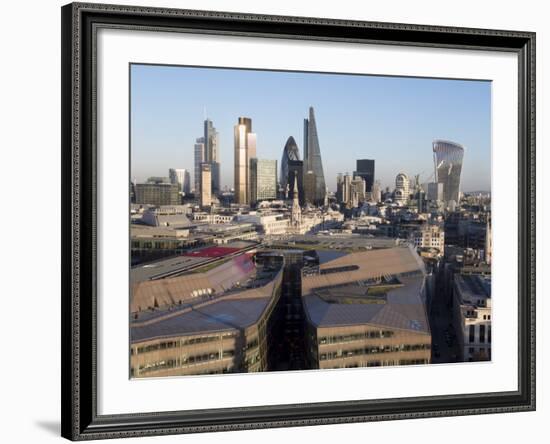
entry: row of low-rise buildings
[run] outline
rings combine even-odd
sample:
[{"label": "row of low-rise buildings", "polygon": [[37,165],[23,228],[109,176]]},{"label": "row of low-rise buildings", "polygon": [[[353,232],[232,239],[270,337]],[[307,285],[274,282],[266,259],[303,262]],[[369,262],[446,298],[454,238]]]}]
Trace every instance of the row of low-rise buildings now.
[{"label": "row of low-rise buildings", "polygon": [[275,251],[265,257],[248,253],[239,255],[203,272],[162,279],[136,282],[132,288],[130,338],[130,373],[132,377],[166,376],[213,373],[265,371],[284,368],[284,363],[277,362],[280,344],[285,343],[286,323],[302,323],[303,338],[288,347],[298,348],[303,355],[304,368],[318,369],[420,364],[430,363],[431,337],[425,303],[425,271],[421,260],[411,247],[402,246],[342,255],[322,263],[312,271],[298,277],[299,292],[291,295],[301,308],[289,319],[282,271],[300,259]]}]

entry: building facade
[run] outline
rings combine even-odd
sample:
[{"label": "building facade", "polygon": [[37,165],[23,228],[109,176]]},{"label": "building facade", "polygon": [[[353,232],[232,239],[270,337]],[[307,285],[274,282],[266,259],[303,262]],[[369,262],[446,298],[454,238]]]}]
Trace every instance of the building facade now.
[{"label": "building facade", "polygon": [[300,160],[299,150],[294,138],[291,135],[287,140],[283,150],[282,159],[281,157],[280,176],[279,185],[282,190],[283,194],[285,194],[289,185],[288,176],[288,161],[296,161]]},{"label": "building facade", "polygon": [[190,175],[188,169],[170,169],[169,174],[170,182],[174,184],[178,184],[179,192],[185,195],[190,194]]},{"label": "building facade", "polygon": [[445,205],[449,206],[452,200],[456,206],[459,202],[460,182],[462,165],[464,153],[464,147],[454,142],[439,140],[435,140],[432,145],[434,160],[435,174],[436,182],[443,184],[443,192]]},{"label": "building facade", "polygon": [[205,161],[205,146],[204,137],[200,137],[202,138],[197,138],[194,147],[194,192],[196,195],[200,194],[201,184],[201,166]]},{"label": "building facade", "polygon": [[160,180],[150,180],[148,183],[135,184],[136,202],[138,204],[146,204],[158,206],[161,205],[176,205],[180,204],[179,184],[174,184]]},{"label": "building facade", "polygon": [[461,273],[454,275],[453,284],[453,304],[455,328],[457,335],[457,341],[462,354],[462,361],[482,361],[491,360],[491,344],[492,340],[491,323],[492,307],[491,300],[491,275],[482,275]]},{"label": "building facade", "polygon": [[368,192],[372,192],[372,188],[374,184],[375,176],[375,160],[371,159],[357,159],[356,162],[356,170],[353,176],[360,177],[365,181],[366,191]]},{"label": "building facade", "polygon": [[212,183],[211,187],[213,193],[218,193],[220,190],[220,159],[219,134],[210,119],[206,119],[204,122],[204,162],[211,163],[211,177]]},{"label": "building facade", "polygon": [[408,202],[409,196],[409,192],[410,182],[408,176],[404,173],[399,173],[396,177],[395,183],[395,187],[394,198],[395,202],[405,204]]},{"label": "building facade", "polygon": [[[282,271],[259,270],[245,254],[199,275],[189,275],[156,281],[143,282],[134,286],[133,293],[130,354],[130,373],[133,378],[267,371],[270,347],[274,347],[276,341],[271,337],[273,325],[271,319],[281,293]],[[182,307],[170,294],[177,294],[187,306]],[[151,305],[148,313],[143,311],[138,303]],[[243,288],[238,282],[251,280],[249,288]]]},{"label": "building facade", "polygon": [[314,111],[313,107],[309,107],[309,118],[304,119],[304,171],[314,171],[316,185],[315,188],[315,203],[321,205],[324,201],[326,190],[326,185],[323,168],[318,135]]},{"label": "building facade", "polygon": [[255,204],[264,200],[275,200],[277,197],[277,161],[254,158],[252,158],[250,162],[250,170],[251,204]]},{"label": "building facade", "polygon": [[212,180],[211,176],[212,172],[210,163],[203,163],[201,166],[201,183],[200,202],[203,207],[207,206],[211,206],[212,202]]},{"label": "building facade", "polygon": [[437,249],[440,255],[444,255],[445,237],[445,232],[443,228],[436,225],[426,225],[419,230],[414,233],[414,244],[416,248]]},{"label": "building facade", "polygon": [[350,254],[321,264],[318,271],[312,271],[302,276],[302,299],[304,304],[307,323],[307,351],[309,367],[322,369],[335,368],[370,367],[419,364],[429,364],[431,357],[431,334],[425,308],[426,301],[425,270],[421,260],[411,247],[397,247]]},{"label": "building facade", "polygon": [[256,158],[256,134],[252,132],[252,119],[244,117],[239,117],[238,123],[234,128],[234,197],[235,203],[242,204],[250,204],[251,193],[250,186],[250,159]]}]

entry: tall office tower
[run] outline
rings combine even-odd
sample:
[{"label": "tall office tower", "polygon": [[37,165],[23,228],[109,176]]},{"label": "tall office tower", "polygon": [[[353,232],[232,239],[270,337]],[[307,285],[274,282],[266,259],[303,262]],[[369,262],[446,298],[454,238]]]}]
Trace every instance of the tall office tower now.
[{"label": "tall office tower", "polygon": [[211,163],[212,187],[212,191],[216,193],[220,191],[220,164],[219,141],[219,134],[213,125],[213,122],[209,119],[204,120],[204,140],[205,145],[204,150],[205,155],[204,162]]},{"label": "tall office tower", "polygon": [[354,195],[358,203],[366,201],[366,184],[365,179],[360,176],[355,176],[351,181],[351,187],[352,199]]},{"label": "tall office tower", "polygon": [[375,181],[373,184],[371,194],[371,201],[377,203],[381,202],[381,185],[379,181]]},{"label": "tall office tower", "polygon": [[196,195],[200,195],[201,183],[201,165],[205,160],[205,148],[204,137],[196,138],[196,142],[194,146],[194,191]]},{"label": "tall office tower", "polygon": [[287,140],[287,141],[284,147],[282,156],[281,160],[280,177],[280,187],[284,192],[289,184],[288,179],[288,160],[299,160],[299,150],[294,138],[291,135]]},{"label": "tall office tower", "polygon": [[404,173],[399,173],[396,177],[395,181],[395,185],[394,200],[401,203],[406,204],[409,198],[409,190],[410,182],[408,176]]},{"label": "tall office tower", "polygon": [[366,192],[372,192],[372,188],[374,183],[375,171],[375,160],[369,159],[357,159],[356,162],[356,169],[357,169],[354,173],[354,177],[361,177],[365,181],[366,187]]},{"label": "tall office tower", "polygon": [[170,183],[178,185],[180,193],[189,194],[190,182],[190,177],[189,172],[185,169],[170,169],[169,172]]},{"label": "tall office tower", "polygon": [[316,180],[314,172],[310,170],[305,173],[303,181],[304,191],[304,201],[313,205],[316,203],[315,195],[316,187]]},{"label": "tall office tower", "polygon": [[299,197],[301,207],[305,205],[305,201],[304,182],[303,184],[304,176],[303,170],[304,168],[304,162],[299,160],[288,160],[288,179],[289,189],[288,196],[293,198],[295,190],[295,177],[298,190],[297,190]]},{"label": "tall office tower", "polygon": [[211,163],[201,163],[201,187],[200,200],[201,206],[205,207],[206,206],[210,206],[212,202],[212,188],[211,167]]},{"label": "tall office tower", "polygon": [[321,203],[324,201],[324,197],[326,190],[326,186],[323,169],[319,143],[313,107],[309,107],[309,119],[304,119],[304,167],[305,171],[313,170],[316,180],[316,188],[315,197],[316,203]]},{"label": "tall office tower", "polygon": [[342,203],[349,205],[351,201],[352,194],[350,193],[352,192],[351,187],[351,176],[347,172],[344,176],[343,193],[343,199]]},{"label": "tall office tower", "polygon": [[415,201],[416,199],[418,213],[426,213],[427,211],[427,203],[426,194],[425,192],[422,188],[418,187],[416,188],[415,197]]},{"label": "tall office tower", "polygon": [[185,195],[189,195],[191,191],[191,185],[190,176],[190,172],[186,169],[185,168],[184,172],[182,189],[185,194]]},{"label": "tall office tower", "polygon": [[250,159],[256,157],[256,134],[252,132],[252,123],[250,118],[243,117],[239,117],[238,123],[234,128],[234,194],[235,202],[241,204],[249,204],[251,196],[250,189]]},{"label": "tall office tower", "polygon": [[344,177],[342,173],[338,173],[337,176],[336,193],[335,198],[336,196],[336,201],[339,203],[343,202],[344,184]]},{"label": "tall office tower", "polygon": [[464,153],[464,147],[456,143],[442,140],[433,140],[433,149],[435,173],[436,182],[444,184],[443,191],[445,205],[449,205],[452,200],[457,205],[459,202],[460,178]]},{"label": "tall office tower", "polygon": [[277,161],[252,158],[250,164],[250,176],[251,180],[250,184],[251,190],[251,204],[255,204],[263,200],[273,200],[277,198]]}]

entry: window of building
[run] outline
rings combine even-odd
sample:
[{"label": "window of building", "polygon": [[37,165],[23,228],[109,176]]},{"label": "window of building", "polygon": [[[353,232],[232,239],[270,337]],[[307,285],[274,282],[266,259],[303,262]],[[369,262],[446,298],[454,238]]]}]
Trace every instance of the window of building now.
[{"label": "window of building", "polygon": [[479,341],[482,343],[486,342],[485,341],[485,329],[486,329],[485,325],[480,325],[479,330]]},{"label": "window of building", "polygon": [[470,325],[469,328],[469,342],[471,343],[475,341],[475,325]]},{"label": "window of building", "polygon": [[488,326],[487,338],[487,342],[490,343],[491,343],[491,325]]}]

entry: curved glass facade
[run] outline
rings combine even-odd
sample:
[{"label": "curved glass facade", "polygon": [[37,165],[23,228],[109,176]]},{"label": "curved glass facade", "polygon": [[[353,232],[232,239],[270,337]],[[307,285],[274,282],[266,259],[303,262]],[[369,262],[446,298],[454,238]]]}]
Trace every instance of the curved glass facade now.
[{"label": "curved glass facade", "polygon": [[459,203],[460,178],[464,153],[464,147],[459,144],[453,142],[441,140],[434,140],[433,146],[435,174],[436,182],[443,184],[443,194],[445,203],[447,204],[451,201]]},{"label": "curved glass facade", "polygon": [[289,161],[296,161],[300,160],[299,150],[294,138],[291,135],[287,140],[284,148],[281,161],[280,182],[280,187],[285,191],[288,183]]}]

